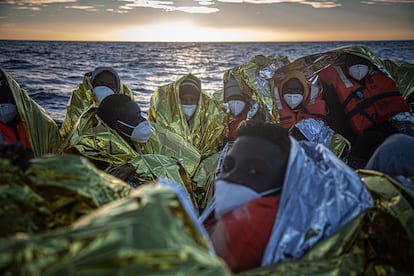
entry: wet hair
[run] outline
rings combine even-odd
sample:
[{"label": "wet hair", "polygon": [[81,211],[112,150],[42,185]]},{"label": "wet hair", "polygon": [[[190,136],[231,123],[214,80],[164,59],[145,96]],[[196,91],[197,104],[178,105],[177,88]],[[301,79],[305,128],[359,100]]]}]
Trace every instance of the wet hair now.
[{"label": "wet hair", "polygon": [[261,138],[266,140],[272,143],[278,147],[285,153],[288,157],[290,153],[291,143],[288,130],[275,123],[265,122],[253,120],[248,120],[246,124],[237,129],[237,137],[246,136]]}]

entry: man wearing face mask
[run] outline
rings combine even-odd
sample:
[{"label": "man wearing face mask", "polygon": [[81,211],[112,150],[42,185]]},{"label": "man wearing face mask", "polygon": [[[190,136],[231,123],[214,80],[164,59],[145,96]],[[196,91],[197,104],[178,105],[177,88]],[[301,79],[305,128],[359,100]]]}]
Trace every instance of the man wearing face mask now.
[{"label": "man wearing face mask", "polygon": [[[238,136],[226,156],[215,182],[214,198],[199,219],[205,226],[218,256],[222,257],[234,273],[258,267],[298,258],[315,243],[328,236],[362,211],[374,205],[372,199],[359,177],[344,164],[328,149],[321,145],[305,142],[298,142],[288,136],[288,130],[276,124],[254,121],[250,121],[238,130]],[[331,204],[338,207],[330,213]],[[311,239],[306,236],[311,232],[315,234]]]},{"label": "man wearing face mask", "polygon": [[0,143],[8,143],[21,142],[24,149],[30,148],[30,144],[22,121],[19,114],[12,92],[10,88],[7,80],[1,71],[0,78]]},{"label": "man wearing face mask", "polygon": [[30,151],[33,156],[38,157],[47,154],[52,154],[56,152],[61,143],[61,139],[58,127],[56,123],[28,94],[10,75],[0,68],[0,143],[17,143],[21,145],[24,150]]},{"label": "man wearing face mask", "polygon": [[179,92],[179,96],[181,104],[181,108],[190,129],[192,129],[194,120],[193,121],[194,115],[197,109],[201,91],[199,84],[196,79],[189,77],[183,81],[180,85]]},{"label": "man wearing face mask", "polygon": [[285,128],[290,128],[303,119],[311,118],[322,121],[326,123],[327,119],[326,114],[326,108],[324,100],[321,97],[321,90],[319,86],[308,83],[303,73],[298,70],[292,70],[287,72],[276,73],[274,77],[275,91],[274,91],[280,117],[280,124]]},{"label": "man wearing face mask", "polygon": [[67,138],[61,148],[61,153],[70,153],[84,156],[93,163],[96,167],[125,181],[134,188],[148,181],[152,181],[158,177],[164,177],[184,186],[189,185],[187,181],[188,177],[182,169],[176,158],[159,153],[150,153],[141,151],[141,146],[148,142],[152,134],[152,129],[149,123],[141,114],[141,110],[137,103],[132,100],[129,96],[117,93],[108,96],[97,106],[92,105],[82,113],[75,125],[73,130]]},{"label": "man wearing face mask", "polygon": [[186,151],[180,150],[176,152],[175,157],[183,161],[184,165],[189,173],[192,184],[192,189],[197,200],[196,208],[203,209],[211,197],[213,181],[215,172],[222,148],[225,142],[227,134],[227,126],[222,122],[226,122],[226,116],[217,100],[209,95],[203,92],[201,88],[201,80],[193,74],[186,74],[175,81],[171,83],[158,87],[151,96],[148,114],[148,119],[150,122],[173,133],[182,139],[182,144],[189,144],[197,151],[196,153],[199,157],[194,166],[188,167],[192,162],[186,157]]},{"label": "man wearing face mask", "polygon": [[84,75],[83,81],[78,86],[72,93],[67,105],[67,112],[61,127],[61,134],[65,139],[82,112],[92,105],[98,105],[106,96],[118,93],[128,95],[131,99],[133,98],[132,91],[124,84],[120,80],[120,78],[116,70],[111,67],[100,66],[96,68],[92,71],[88,72]]},{"label": "man wearing face mask", "polygon": [[386,71],[382,71],[366,57],[355,54],[346,53],[340,56],[337,63],[330,66],[320,72],[319,77],[324,86],[324,91],[323,95],[328,105],[330,113],[329,115],[330,125],[334,130],[342,135],[351,142],[352,148],[350,159],[353,160],[351,166],[355,168],[363,168],[366,162],[374,151],[387,137],[395,132],[389,122],[389,118],[401,112],[408,112],[409,108],[407,103],[402,96],[395,82]]},{"label": "man wearing face mask", "polygon": [[109,126],[116,131],[134,148],[136,148],[134,144],[137,143],[146,143],[150,137],[152,133],[151,127],[148,121],[143,116],[142,118],[140,107],[126,95],[118,94],[108,95],[100,104],[97,111],[97,115]]},{"label": "man wearing face mask", "polygon": [[184,140],[189,142],[198,149],[203,158],[207,157],[219,151],[223,145],[227,132],[223,123],[225,115],[222,111],[217,101],[210,96],[202,92],[200,79],[191,74],[187,74],[172,83],[158,87],[151,97],[149,111],[148,120],[157,124],[181,136]]},{"label": "man wearing face mask", "polygon": [[264,120],[258,114],[260,112],[256,112],[253,116],[251,110],[252,106],[251,102],[246,94],[244,94],[237,81],[233,74],[230,74],[230,76],[224,87],[224,102],[227,106],[231,114],[230,120],[228,124],[229,131],[228,136],[228,140],[233,141],[236,137],[236,133],[237,129],[244,120],[251,119],[255,119]]}]

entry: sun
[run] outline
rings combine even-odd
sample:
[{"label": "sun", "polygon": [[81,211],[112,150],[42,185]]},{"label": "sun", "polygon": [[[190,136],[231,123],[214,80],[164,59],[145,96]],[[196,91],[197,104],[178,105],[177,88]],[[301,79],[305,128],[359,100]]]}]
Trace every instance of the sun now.
[{"label": "sun", "polygon": [[234,29],[222,29],[203,27],[195,25],[193,22],[187,21],[182,21],[180,22],[169,22],[142,26],[129,28],[128,27],[114,32],[113,36],[115,40],[122,41],[160,42],[206,42],[229,41],[227,42],[236,41],[247,41],[264,35],[258,32]]}]

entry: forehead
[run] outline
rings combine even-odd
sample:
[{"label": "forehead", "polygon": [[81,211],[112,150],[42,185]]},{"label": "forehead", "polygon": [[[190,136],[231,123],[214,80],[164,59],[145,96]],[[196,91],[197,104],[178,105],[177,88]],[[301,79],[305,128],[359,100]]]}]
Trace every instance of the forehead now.
[{"label": "forehead", "polygon": [[284,90],[287,89],[303,89],[303,87],[300,81],[296,78],[292,78],[290,79],[284,84],[282,89]]},{"label": "forehead", "polygon": [[246,136],[241,136],[236,139],[233,145],[228,154],[236,160],[244,161],[247,160],[263,160],[267,162],[272,163],[278,162],[279,157],[284,153],[281,148],[273,143],[263,138],[258,137]]}]

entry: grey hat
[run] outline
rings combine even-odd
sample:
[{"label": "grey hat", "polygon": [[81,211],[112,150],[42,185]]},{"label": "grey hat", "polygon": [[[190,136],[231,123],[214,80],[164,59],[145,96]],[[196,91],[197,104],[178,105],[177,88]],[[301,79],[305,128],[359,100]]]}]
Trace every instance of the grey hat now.
[{"label": "grey hat", "polygon": [[224,90],[224,98],[226,99],[230,97],[231,96],[236,95],[240,96],[245,97],[245,96],[236,80],[233,76],[231,76],[225,85]]},{"label": "grey hat", "polygon": [[91,85],[94,86],[94,82],[99,75],[104,72],[108,72],[112,74],[115,78],[117,82],[114,86],[116,89],[115,93],[119,93],[120,91],[120,79],[118,73],[113,68],[109,67],[97,67],[92,73],[91,77],[90,78]]},{"label": "grey hat", "polygon": [[180,93],[181,95],[186,94],[195,94],[199,95],[201,91],[200,83],[195,79],[189,76],[181,82],[180,87]]}]

